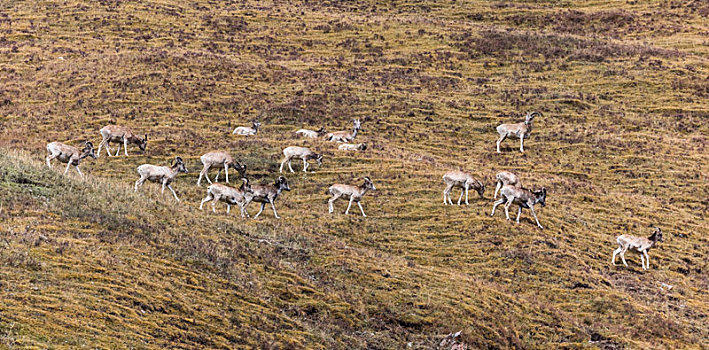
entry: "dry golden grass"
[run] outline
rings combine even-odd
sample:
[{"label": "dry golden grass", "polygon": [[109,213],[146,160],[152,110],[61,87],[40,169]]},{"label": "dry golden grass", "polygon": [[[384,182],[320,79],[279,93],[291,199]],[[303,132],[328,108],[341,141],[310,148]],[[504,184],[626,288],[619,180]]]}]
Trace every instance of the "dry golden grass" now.
[{"label": "dry golden grass", "polygon": [[[446,334],[463,329],[462,340],[474,348],[709,348],[707,275],[709,190],[707,21],[708,6],[703,1],[581,1],[573,2],[401,1],[301,2],[279,1],[69,1],[11,1],[0,3],[0,232],[0,343],[11,348],[407,348],[435,348]],[[242,220],[236,216],[197,210],[206,187],[196,187],[200,155],[212,149],[227,149],[248,165],[255,182],[270,182],[275,178],[283,147],[306,144],[326,155],[324,165],[312,174],[287,174],[293,190],[277,200],[280,222],[267,209],[258,220]],[[131,156],[83,161],[84,180],[43,166],[47,141],[100,142],[99,129],[110,122],[126,125],[151,136],[145,155],[130,147]],[[518,172],[527,186],[548,188],[548,205],[538,213],[545,230],[538,230],[526,210],[519,225],[505,221],[502,212],[490,217],[494,174],[502,169]],[[642,272],[637,255],[628,255],[629,268],[609,265],[617,234],[650,235],[650,225],[662,226],[666,241],[651,251],[651,270]],[[149,182],[135,195],[131,189],[141,163],[167,164],[176,154],[186,159],[190,173],[178,176],[174,187],[184,202],[178,204]],[[488,185],[484,200],[472,195],[470,207],[442,207],[443,172],[457,168],[470,170]],[[327,213],[325,189],[334,182],[358,182],[370,175],[378,189],[362,201],[368,217],[342,215],[346,202],[338,202],[333,216]],[[365,153],[342,153],[331,143],[295,139],[297,128],[349,129],[354,116],[364,120],[358,141],[371,145]],[[524,111],[541,110],[522,155],[513,140],[505,141],[502,154],[495,153],[495,125],[521,120]],[[232,129],[258,117],[264,125],[258,136],[248,138],[232,136]]]}]

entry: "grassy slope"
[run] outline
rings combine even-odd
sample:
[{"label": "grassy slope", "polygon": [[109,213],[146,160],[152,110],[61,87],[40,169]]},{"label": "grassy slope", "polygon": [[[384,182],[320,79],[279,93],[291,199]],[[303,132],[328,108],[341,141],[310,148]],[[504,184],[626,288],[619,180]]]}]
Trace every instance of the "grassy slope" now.
[{"label": "grassy slope", "polygon": [[[302,3],[248,2],[103,1],[98,4],[71,0],[64,2],[5,2],[0,9],[0,99],[1,145],[32,151],[2,154],[2,254],[0,339],[9,346],[262,347],[346,347],[399,348],[410,341],[415,347],[432,347],[446,333],[463,329],[463,340],[476,347],[588,346],[592,338],[600,346],[626,345],[633,348],[709,346],[706,262],[709,159],[707,148],[709,92],[705,19],[709,8],[701,2],[572,2],[487,2],[483,1]],[[327,154],[324,166],[314,174],[289,176],[293,190],[278,201],[282,222],[269,215],[250,222],[196,210],[205,189],[194,186],[202,152],[227,148],[250,165],[252,175],[267,182],[273,179],[283,146],[309,144]],[[85,162],[89,180],[66,179],[41,167],[45,143],[50,140],[98,142],[98,128],[114,121],[151,133],[147,154]],[[549,189],[548,206],[539,212],[544,231],[537,230],[526,211],[519,226],[489,215],[494,172],[503,169],[517,171],[529,186]],[[184,202],[177,205],[148,184],[139,196],[129,192],[138,163],[165,163],[176,154],[186,158],[191,172],[174,184]],[[348,181],[369,174],[379,190],[363,202],[370,217],[327,215],[324,191],[332,182]],[[637,256],[630,257],[630,269],[608,265],[616,234],[649,234],[651,223],[662,226],[667,240],[651,253],[652,270],[642,273]],[[365,153],[347,156],[328,144],[293,139],[292,131],[303,126],[345,129],[354,115],[364,119],[362,138],[373,146]],[[467,168],[487,182],[486,200],[475,199],[468,208],[441,206],[441,174],[448,168]],[[507,140],[504,154],[494,154],[494,125],[519,119],[528,110],[542,110],[524,155],[514,152],[516,144]],[[258,116],[264,124],[263,133],[248,139],[229,136],[230,130]],[[670,292],[660,288],[661,282],[675,286]]]}]

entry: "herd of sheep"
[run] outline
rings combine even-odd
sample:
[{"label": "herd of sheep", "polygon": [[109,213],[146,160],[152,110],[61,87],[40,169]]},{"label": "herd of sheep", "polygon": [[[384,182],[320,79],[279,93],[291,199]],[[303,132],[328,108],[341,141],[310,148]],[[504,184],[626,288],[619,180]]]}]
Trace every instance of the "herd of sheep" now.
[{"label": "herd of sheep", "polygon": [[[261,203],[261,207],[255,218],[263,212],[266,204],[270,204],[276,218],[280,218],[277,213],[274,202],[283,190],[290,191],[287,179],[280,175],[273,184],[250,184],[246,174],[246,167],[231,156],[228,152],[212,151],[200,156],[203,167],[196,185],[200,185],[203,177],[210,183],[206,197],[200,202],[200,210],[206,202],[211,201],[213,212],[218,201],[226,202],[228,214],[232,205],[238,204],[242,217],[249,217],[246,207],[252,202]],[[64,175],[72,165],[80,175],[79,163],[86,157],[97,158],[105,145],[107,155],[112,156],[109,146],[111,142],[118,143],[117,157],[122,146],[127,157],[129,144],[135,144],[144,152],[148,139],[147,134],[142,137],[133,133],[130,128],[110,124],[99,130],[102,138],[96,154],[90,141],[85,142],[82,150],[56,141],[47,145],[48,155],[46,159],[47,166],[51,168],[51,160],[55,159],[67,164]],[[544,208],[547,193],[546,189],[532,190],[523,187],[519,178],[511,172],[501,171],[496,176],[495,200],[500,194],[500,199],[494,202],[491,217],[500,204],[504,204],[506,218],[510,221],[509,208],[514,204],[519,207],[516,220],[518,224],[523,207],[530,209],[539,228],[543,230],[533,206],[538,203]],[[135,183],[134,192],[147,180],[162,184],[162,193],[166,187],[172,192],[176,200],[180,201],[171,184],[177,175],[188,171],[183,159],[178,156],[171,163],[170,167],[145,164],[136,167],[140,177]],[[628,249],[640,253],[643,269],[649,269],[649,257],[647,252],[659,241],[663,241],[662,232],[658,227],[649,238],[623,235],[616,238],[619,247],[614,251],[612,260],[613,266],[619,253],[623,262],[627,266],[624,255]],[[469,189],[473,189],[482,197],[486,186],[469,173],[455,170],[445,173],[442,178],[446,186],[443,192],[443,203],[453,205],[450,193],[454,187],[462,189],[457,205],[461,204],[464,195],[467,206]],[[334,210],[334,201],[343,197],[350,200],[345,213],[349,212],[352,203],[356,202],[363,216],[367,217],[360,202],[362,198],[368,191],[376,189],[371,179],[366,176],[362,185],[332,184],[325,193],[332,196],[328,201],[328,209],[331,214]],[[318,130],[299,129],[295,132],[299,137],[318,138],[341,143],[337,149],[351,151],[367,149],[366,143],[352,144],[361,127],[360,121],[355,119],[352,131],[327,132],[323,127]],[[501,124],[496,129],[500,137],[495,144],[500,154],[500,144],[507,138],[518,138],[520,142],[520,152],[524,152],[524,139],[529,137],[532,130],[532,121],[535,116],[542,116],[539,112],[526,113],[524,122],[512,124]],[[292,158],[300,158],[303,162],[303,171],[308,172],[309,160],[314,160],[321,166],[323,156],[305,147],[290,146],[283,150],[284,158],[280,165],[281,174],[287,162],[289,171],[294,172],[291,164]],[[239,172],[242,183],[239,188],[217,183],[222,167],[225,172],[225,181],[229,183],[229,167]],[[254,121],[251,127],[236,127],[232,134],[248,136],[257,134],[261,123]],[[208,173],[211,168],[219,168],[213,183],[209,178]]]}]

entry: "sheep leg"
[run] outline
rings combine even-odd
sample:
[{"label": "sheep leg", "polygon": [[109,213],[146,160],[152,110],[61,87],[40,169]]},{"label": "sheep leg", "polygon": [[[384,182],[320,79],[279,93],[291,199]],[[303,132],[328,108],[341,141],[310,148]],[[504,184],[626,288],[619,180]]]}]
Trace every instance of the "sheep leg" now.
[{"label": "sheep leg", "polygon": [[509,208],[512,204],[514,199],[515,198],[511,197],[507,200],[507,202],[504,207],[507,220],[511,220],[509,216]]},{"label": "sheep leg", "polygon": [[79,165],[75,165],[75,168],[78,173],[82,178],[83,176],[83,175],[78,166]]},{"label": "sheep leg", "polygon": [[499,201],[494,202],[493,208],[492,211],[491,216],[494,216],[494,214],[496,207],[505,202],[505,198],[503,197],[498,200]]},{"label": "sheep leg", "polygon": [[218,182],[218,178],[220,174],[221,170],[221,167],[220,169],[219,167],[217,175],[215,177],[214,182]]},{"label": "sheep leg", "polygon": [[167,185],[167,186],[172,192],[172,193],[177,201],[178,202],[180,202],[180,200],[177,196],[173,188],[172,188],[170,184]]},{"label": "sheep leg", "polygon": [[118,156],[121,148],[121,142],[120,144],[119,142],[117,151],[115,155],[116,156]]},{"label": "sheep leg", "polygon": [[309,164],[306,159],[303,159],[304,165],[303,172],[307,172],[307,167],[308,169]]},{"label": "sheep leg", "polygon": [[364,212],[360,202],[358,200],[357,204],[360,209],[363,216],[366,217],[366,214]]},{"label": "sheep leg", "polygon": [[260,208],[259,212],[253,217],[256,218],[261,214],[265,207],[265,203],[264,201],[261,205],[261,210]]},{"label": "sheep leg", "polygon": [[334,201],[341,197],[341,194],[336,194],[329,200],[328,201],[328,205],[329,213],[332,213],[334,210]]},{"label": "sheep leg", "polygon": [[281,173],[283,172],[283,168],[286,162],[289,160],[287,156],[286,157],[281,163],[280,169],[279,172]]},{"label": "sheep leg", "polygon": [[249,216],[245,209],[245,202],[237,202],[238,205],[240,209],[241,217],[244,218]]},{"label": "sheep leg", "polygon": [[628,265],[624,257],[625,253],[626,252],[628,248],[626,247],[624,247],[622,251],[620,253],[621,259],[623,263],[627,268],[628,266]]},{"label": "sheep leg", "polygon": [[519,220],[521,215],[522,209],[521,205],[520,207],[519,205],[518,212],[516,220],[516,224],[517,223],[521,222]]},{"label": "sheep leg", "polygon": [[208,177],[208,173],[209,167],[205,165],[201,172],[200,173],[197,184],[199,186],[201,186],[201,182],[202,178],[206,175],[207,181],[211,184],[212,184],[211,180]]},{"label": "sheep leg", "polygon": [[270,201],[270,203],[272,207],[274,214],[275,218],[280,219],[281,217],[277,214],[275,206],[273,201]]},{"label": "sheep leg", "polygon": [[211,204],[213,213],[216,213],[216,205],[219,200],[220,200],[220,196],[216,196],[216,195],[212,197],[212,202]]},{"label": "sheep leg", "polygon": [[227,214],[231,213],[230,212],[230,208],[231,206],[228,202],[227,205]]},{"label": "sheep leg", "polygon": [[[449,196],[449,194],[452,188],[452,186],[451,185],[447,185],[443,192],[443,204],[445,205],[449,204],[447,203],[447,199]],[[451,204],[452,206],[452,203]]]},{"label": "sheep leg", "polygon": [[469,185],[466,185],[465,190],[465,204],[468,205],[469,205],[468,195],[469,193]]},{"label": "sheep leg", "polygon": [[497,196],[500,189],[502,185],[502,182],[499,180],[498,179],[494,195],[494,198],[492,199],[497,199]]},{"label": "sheep leg", "polygon": [[641,265],[644,271],[645,269],[646,271],[645,263],[645,259],[643,254],[642,252],[639,254],[641,258]]},{"label": "sheep leg", "polygon": [[228,172],[228,166],[225,161],[224,166],[226,179],[226,183],[229,183]]},{"label": "sheep leg", "polygon": [[70,158],[69,161],[68,160],[66,168],[64,174],[65,176],[68,171],[71,165],[72,161]]},{"label": "sheep leg", "polygon": [[521,135],[520,138],[520,150],[523,154],[524,150],[523,147],[524,135]]},{"label": "sheep leg", "polygon": [[107,154],[109,157],[112,156],[109,145],[110,145],[110,140],[108,140],[107,142],[106,140],[105,147],[106,145],[106,150]]},{"label": "sheep leg", "polygon": [[457,205],[460,205],[461,201],[465,191],[464,189],[465,188],[461,189],[461,193],[458,200]]},{"label": "sheep leg", "polygon": [[615,267],[616,263],[616,258],[617,254],[619,254],[622,250],[622,246],[618,246],[620,247],[615,250],[614,250],[612,258],[612,263]]},{"label": "sheep leg", "polygon": [[530,206],[530,209],[534,217],[537,224],[540,229],[544,229],[543,226],[539,223],[535,210],[534,211],[534,206]]},{"label": "sheep leg", "polygon": [[648,251],[643,251],[643,255],[645,256],[646,270],[649,269],[649,256],[647,252]]},{"label": "sheep leg", "polygon": [[614,250],[613,253],[613,260],[612,258],[611,263],[613,263],[613,266],[615,266],[615,259],[616,255],[618,255],[623,248],[622,247],[618,247],[618,249]]},{"label": "sheep leg", "polygon": [[207,197],[206,197],[201,201],[199,209],[202,210],[203,210],[203,204],[215,198],[214,197],[211,193],[208,193]]},{"label": "sheep leg", "polygon": [[288,160],[288,167],[291,172],[294,173],[294,170],[292,168],[291,161],[290,157]]},{"label": "sheep leg", "polygon": [[125,156],[129,156],[127,150],[128,141],[127,138],[124,138],[124,150]]},{"label": "sheep leg", "polygon": [[353,201],[353,196],[350,196],[350,198],[348,206],[345,212],[345,215],[348,215],[348,212],[350,208]]},{"label": "sheep leg", "polygon": [[164,190],[166,185],[167,179],[166,177],[165,179],[163,179],[162,183],[162,187],[161,194],[164,194]]},{"label": "sheep leg", "polygon": [[134,188],[134,192],[137,192],[139,186],[142,186],[146,179],[141,176],[141,178],[136,181]]},{"label": "sheep leg", "polygon": [[96,154],[98,159],[98,157],[100,157],[102,145],[103,147],[106,143],[107,145],[108,140],[107,138],[103,138],[101,142],[99,144],[98,148],[98,152]]},{"label": "sheep leg", "polygon": [[507,135],[501,135],[496,144],[497,146],[497,153],[501,153],[500,149],[500,145],[507,137]]},{"label": "sheep leg", "polygon": [[56,156],[52,154],[50,154],[50,155],[46,157],[46,162],[47,166],[51,169],[52,167],[50,161],[56,158]]}]

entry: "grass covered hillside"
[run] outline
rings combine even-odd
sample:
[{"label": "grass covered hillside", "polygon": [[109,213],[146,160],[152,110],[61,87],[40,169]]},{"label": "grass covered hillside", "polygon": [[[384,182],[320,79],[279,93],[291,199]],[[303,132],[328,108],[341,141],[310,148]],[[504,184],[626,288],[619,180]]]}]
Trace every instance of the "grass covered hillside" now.
[{"label": "grass covered hillside", "polygon": [[[104,0],[26,1],[0,1],[0,345],[6,348],[107,348],[426,349],[442,347],[542,349],[550,348],[657,349],[709,348],[709,219],[709,4],[705,1],[481,1],[477,0],[323,1]],[[268,207],[258,219],[240,219],[236,206],[228,216],[221,202],[216,214],[198,208],[207,186],[196,187],[202,153],[224,149],[246,164],[252,183],[274,182],[286,146],[305,146],[325,155],[323,165],[311,173],[286,173],[291,189],[276,200],[280,221]],[[82,160],[83,179],[54,160],[52,171],[44,163],[47,142],[60,141],[79,147],[84,140],[100,143],[99,129],[109,123],[128,126],[150,138],[145,153],[130,145],[128,156]],[[495,174],[503,169],[517,173],[528,188],[547,188],[546,208],[536,208],[543,230],[537,228],[528,209],[519,224],[505,220],[503,209],[490,218]],[[642,270],[638,254],[627,253],[628,267],[610,264],[617,234],[650,235],[654,225],[662,228],[665,240],[650,251],[650,270]],[[488,186],[483,199],[471,191],[470,206],[442,206],[443,173],[454,168],[469,171]],[[173,184],[182,203],[151,182],[133,193],[139,164],[167,165],[176,156],[184,157],[189,173],[179,175]],[[356,207],[345,217],[346,201],[337,201],[334,214],[328,214],[326,189],[333,183],[360,184],[367,175],[378,189],[364,196],[365,219]],[[334,143],[295,137],[297,128],[349,130],[355,117],[363,122],[355,142],[368,142],[365,152],[340,152]],[[520,122],[529,111],[540,111],[522,155],[517,139],[504,141],[500,154],[495,152],[496,125]],[[258,118],[263,125],[256,136],[232,136],[231,131]],[[456,331],[463,331],[453,342],[442,340]]]}]

